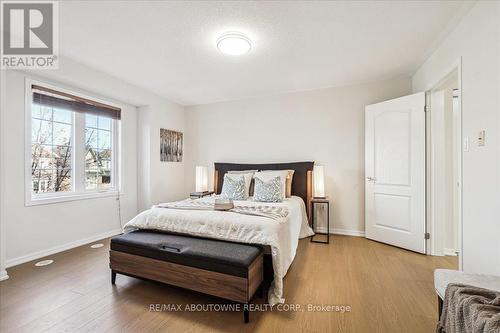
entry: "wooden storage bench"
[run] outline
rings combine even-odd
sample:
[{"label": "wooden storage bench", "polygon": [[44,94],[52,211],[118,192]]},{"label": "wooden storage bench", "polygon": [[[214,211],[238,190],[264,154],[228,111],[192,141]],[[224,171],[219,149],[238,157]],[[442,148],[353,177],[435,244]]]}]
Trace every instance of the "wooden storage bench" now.
[{"label": "wooden storage bench", "polygon": [[[259,245],[244,244],[150,231],[140,230],[117,236],[112,238],[110,254],[111,282],[115,284],[117,273],[156,281],[246,304],[251,300],[263,281],[263,250]],[[249,311],[244,308],[244,319],[247,324],[249,320]]]}]

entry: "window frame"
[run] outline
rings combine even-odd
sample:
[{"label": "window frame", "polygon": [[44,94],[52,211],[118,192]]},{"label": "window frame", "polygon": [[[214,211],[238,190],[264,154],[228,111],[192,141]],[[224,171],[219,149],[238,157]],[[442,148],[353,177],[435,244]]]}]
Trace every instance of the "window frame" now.
[{"label": "window frame", "polygon": [[[26,78],[25,83],[25,180],[24,188],[25,194],[25,206],[41,205],[62,202],[107,197],[116,196],[120,194],[121,181],[120,173],[121,167],[121,146],[120,142],[121,134],[121,120],[112,119],[112,124],[111,147],[112,152],[111,165],[111,187],[104,189],[85,189],[85,113],[73,112],[73,122],[71,138],[72,159],[71,179],[72,191],[68,192],[36,193],[32,193],[32,171],[31,167],[32,157],[32,142],[31,133],[33,96],[32,85],[38,85],[98,102],[119,108],[123,111],[123,107],[115,103],[82,93],[78,91],[71,90],[42,81]],[[83,142],[77,142],[77,139]]]}]

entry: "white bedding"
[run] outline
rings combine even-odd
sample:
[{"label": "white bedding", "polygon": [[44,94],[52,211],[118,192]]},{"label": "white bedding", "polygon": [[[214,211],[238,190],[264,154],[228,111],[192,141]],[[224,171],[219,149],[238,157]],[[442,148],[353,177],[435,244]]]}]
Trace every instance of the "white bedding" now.
[{"label": "white bedding", "polygon": [[[234,201],[235,205],[253,206],[258,205],[280,206],[288,209],[288,217],[278,220],[260,216],[247,215],[230,212],[207,210],[190,210],[163,208],[154,207],[139,214],[124,226],[125,233],[135,229],[145,229],[160,230],[205,237],[246,243],[270,245],[274,272],[274,280],[269,291],[268,298],[269,304],[273,305],[284,302],[283,293],[283,279],[295,256],[299,238],[309,237],[314,233],[309,226],[304,201],[299,197],[293,196],[280,203],[270,203],[254,202],[250,199],[246,201]],[[213,201],[214,196],[194,200]]]}]

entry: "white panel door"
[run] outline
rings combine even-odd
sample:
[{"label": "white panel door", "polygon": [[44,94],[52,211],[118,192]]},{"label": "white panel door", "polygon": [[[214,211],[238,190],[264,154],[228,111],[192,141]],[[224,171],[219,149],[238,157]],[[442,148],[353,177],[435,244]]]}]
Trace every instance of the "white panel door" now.
[{"label": "white panel door", "polygon": [[365,221],[367,238],[415,251],[425,253],[425,120],[425,93],[419,93],[403,97],[367,106],[365,112],[365,193],[366,213]]}]

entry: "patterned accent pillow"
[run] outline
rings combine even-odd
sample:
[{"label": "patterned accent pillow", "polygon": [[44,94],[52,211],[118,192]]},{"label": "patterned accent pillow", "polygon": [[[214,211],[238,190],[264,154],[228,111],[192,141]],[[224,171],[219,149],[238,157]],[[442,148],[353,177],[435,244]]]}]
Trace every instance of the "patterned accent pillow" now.
[{"label": "patterned accent pillow", "polygon": [[224,177],[223,185],[221,193],[222,198],[230,199],[235,200],[246,200],[246,194],[245,179],[243,175],[235,178],[233,174],[231,177],[226,174]]},{"label": "patterned accent pillow", "polygon": [[266,182],[258,178],[255,178],[254,201],[261,202],[283,202],[283,196],[282,183],[279,176],[271,179]]}]

